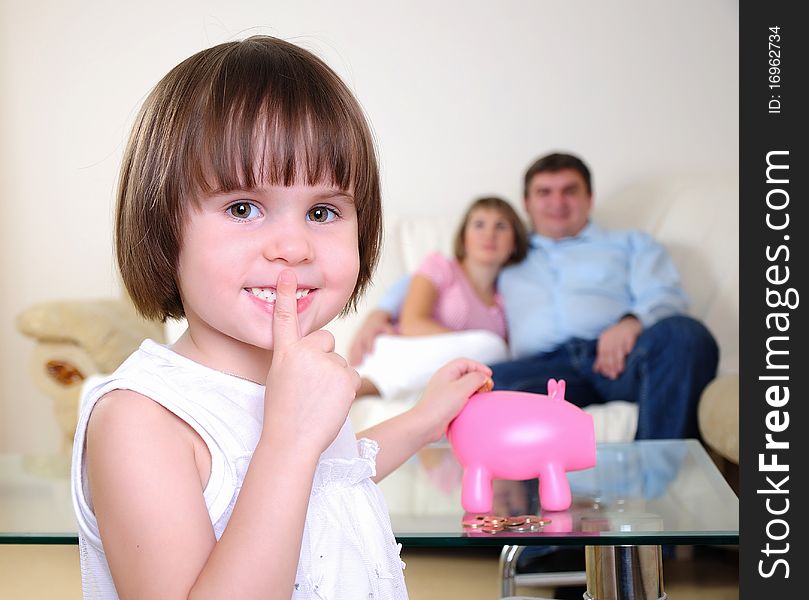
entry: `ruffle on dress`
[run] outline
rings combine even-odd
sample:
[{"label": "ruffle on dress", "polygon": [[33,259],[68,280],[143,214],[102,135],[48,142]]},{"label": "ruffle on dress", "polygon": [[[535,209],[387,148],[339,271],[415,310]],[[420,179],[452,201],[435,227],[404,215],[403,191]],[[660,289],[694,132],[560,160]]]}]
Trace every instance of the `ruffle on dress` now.
[{"label": "ruffle on dress", "polygon": [[321,460],[317,468],[313,480],[312,497],[322,493],[327,489],[351,487],[366,479],[373,478],[376,474],[376,464],[375,459],[379,451],[379,445],[374,441],[363,437],[357,443],[359,457],[352,458],[333,458]]}]

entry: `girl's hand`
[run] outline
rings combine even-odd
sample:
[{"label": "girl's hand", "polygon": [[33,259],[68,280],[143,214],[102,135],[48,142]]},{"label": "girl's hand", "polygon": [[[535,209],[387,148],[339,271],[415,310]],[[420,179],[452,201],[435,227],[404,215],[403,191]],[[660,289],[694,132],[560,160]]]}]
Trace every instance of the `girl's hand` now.
[{"label": "girl's hand", "polygon": [[487,366],[469,359],[461,358],[449,363],[437,371],[429,381],[420,400],[413,408],[359,433],[358,437],[367,437],[378,442],[383,451],[377,456],[375,481],[379,482],[425,445],[440,440],[445,433],[449,424],[465,405],[470,396],[478,390],[485,382],[490,381],[491,371]]},{"label": "girl's hand", "polygon": [[489,367],[471,359],[460,358],[452,361],[441,368],[434,374],[428,383],[420,401],[412,410],[419,413],[423,423],[425,423],[428,443],[438,441],[444,435],[449,424],[461,410],[472,395],[488,381],[492,373]]},{"label": "girl's hand", "polygon": [[273,356],[266,383],[264,431],[271,430],[275,436],[282,432],[284,437],[296,445],[303,443],[319,454],[335,439],[346,419],[360,383],[360,378],[356,371],[347,364],[346,360],[334,352],[335,342],[332,334],[324,330],[318,330],[301,337],[297,311],[296,289],[298,284],[293,270],[286,269],[279,274],[276,287],[276,300],[273,315]]}]

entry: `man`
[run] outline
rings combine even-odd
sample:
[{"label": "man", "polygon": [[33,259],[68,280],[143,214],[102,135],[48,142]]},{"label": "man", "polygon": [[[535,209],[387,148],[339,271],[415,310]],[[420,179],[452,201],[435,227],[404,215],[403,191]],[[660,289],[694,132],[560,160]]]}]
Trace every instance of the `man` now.
[{"label": "man", "polygon": [[[711,334],[701,323],[685,315],[686,301],[675,267],[663,246],[641,231],[604,231],[589,220],[593,202],[589,168],[576,156],[556,153],[539,158],[524,174],[524,203],[533,229],[527,259],[502,271],[497,285],[504,302],[513,360],[492,365],[495,388],[545,393],[548,378],[567,380],[566,399],[580,406],[619,399],[637,402],[639,409],[636,439],[697,437],[696,407],[702,390],[715,377],[719,351]],[[384,327],[382,312],[375,312],[356,339],[351,358],[368,346],[369,333]]]}]

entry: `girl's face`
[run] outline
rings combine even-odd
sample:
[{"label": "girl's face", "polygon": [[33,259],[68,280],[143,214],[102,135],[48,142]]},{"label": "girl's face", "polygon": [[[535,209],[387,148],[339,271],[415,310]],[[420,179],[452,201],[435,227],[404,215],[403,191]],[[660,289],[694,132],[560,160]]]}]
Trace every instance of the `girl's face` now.
[{"label": "girl's face", "polygon": [[198,347],[205,343],[209,349],[235,341],[267,350],[272,348],[272,321],[276,283],[280,271],[289,267],[296,273],[298,285],[298,313],[301,336],[323,327],[342,310],[354,290],[359,270],[357,214],[352,196],[328,185],[296,185],[288,187],[267,185],[257,189],[205,196],[200,199],[199,208],[189,207],[178,262],[178,281],[191,335]]},{"label": "girl's face", "polygon": [[514,250],[515,242],[513,229],[507,218],[499,210],[481,207],[473,210],[469,216],[464,232],[464,239],[465,259],[486,265],[503,266]]}]

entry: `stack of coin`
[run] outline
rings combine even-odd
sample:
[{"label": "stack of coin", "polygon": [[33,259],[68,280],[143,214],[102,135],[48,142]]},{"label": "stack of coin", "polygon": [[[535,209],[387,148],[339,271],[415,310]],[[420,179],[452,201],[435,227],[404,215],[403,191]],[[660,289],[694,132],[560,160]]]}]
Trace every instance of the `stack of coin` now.
[{"label": "stack of coin", "polygon": [[517,533],[524,533],[540,531],[545,525],[551,522],[548,518],[532,515],[510,516],[486,515],[474,515],[463,518],[462,523],[464,528],[471,529],[485,533],[495,534],[503,531]]}]

